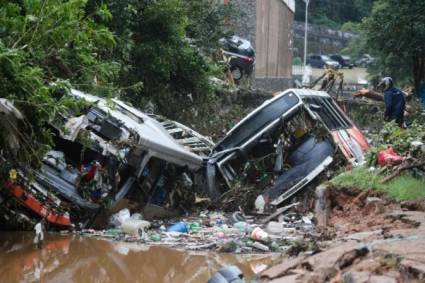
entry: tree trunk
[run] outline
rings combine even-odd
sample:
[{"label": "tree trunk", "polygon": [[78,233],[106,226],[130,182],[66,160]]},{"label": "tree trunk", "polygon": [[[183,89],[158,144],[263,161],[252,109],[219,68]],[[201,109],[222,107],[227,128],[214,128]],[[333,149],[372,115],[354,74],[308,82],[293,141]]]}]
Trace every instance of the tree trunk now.
[{"label": "tree trunk", "polygon": [[413,61],[412,72],[413,70],[414,87],[414,91],[417,96],[419,96],[419,86],[421,78],[420,75],[420,58],[416,56],[414,56]]}]

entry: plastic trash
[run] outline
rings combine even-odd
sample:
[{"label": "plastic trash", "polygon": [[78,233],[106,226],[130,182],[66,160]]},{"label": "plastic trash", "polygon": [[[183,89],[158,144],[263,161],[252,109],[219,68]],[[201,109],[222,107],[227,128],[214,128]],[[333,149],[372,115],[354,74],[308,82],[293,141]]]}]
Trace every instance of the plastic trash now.
[{"label": "plastic trash", "polygon": [[378,154],[378,164],[382,167],[386,165],[397,165],[401,163],[405,158],[397,154],[392,147],[389,147],[388,149],[381,151]]},{"label": "plastic trash", "polygon": [[232,215],[232,218],[233,222],[244,222],[246,220],[244,216],[241,212],[237,211],[238,212],[234,212]]},{"label": "plastic trash", "polygon": [[188,233],[189,229],[188,230],[188,225],[184,222],[181,221],[181,222],[176,223],[168,228],[167,231],[168,232],[173,232]]},{"label": "plastic trash", "polygon": [[151,235],[150,239],[153,241],[157,242],[161,241],[161,236],[158,234],[155,234]]},{"label": "plastic trash", "polygon": [[218,232],[214,235],[218,238],[221,239],[225,238],[225,236],[226,236],[224,232]]},{"label": "plastic trash", "polygon": [[143,220],[143,216],[139,213],[135,213],[133,214],[132,214],[130,218],[134,220]]},{"label": "plastic trash", "polygon": [[135,235],[138,234],[139,230],[144,230],[150,227],[150,222],[143,220],[139,220],[127,219],[121,226],[121,228],[124,233],[129,234]]},{"label": "plastic trash", "polygon": [[271,249],[267,246],[261,243],[256,241],[256,242],[253,243],[252,246],[253,247],[260,250],[267,252]]},{"label": "plastic trash", "polygon": [[200,227],[200,224],[198,223],[190,223],[189,225],[190,231],[195,232],[199,231]]},{"label": "plastic trash", "polygon": [[301,218],[303,219],[302,220],[305,224],[312,225],[312,220],[309,218],[305,216]]},{"label": "plastic trash", "polygon": [[208,283],[243,283],[245,282],[243,273],[242,272],[238,267],[234,266],[230,266],[222,268],[211,277],[208,281]]},{"label": "plastic trash", "polygon": [[283,223],[281,223],[272,221],[268,223],[266,228],[267,232],[271,233],[272,234],[278,235],[282,234],[284,230]]},{"label": "plastic trash", "polygon": [[117,236],[122,232],[121,229],[117,229],[115,228],[113,229],[109,229],[105,231],[105,235],[112,236]]},{"label": "plastic trash", "polygon": [[238,229],[239,231],[245,233],[245,232],[249,232],[253,229],[251,227],[248,223],[241,221],[239,222],[234,223],[233,227]]},{"label": "plastic trash", "polygon": [[116,227],[118,227],[122,225],[126,220],[130,218],[130,211],[126,208],[121,210],[117,213],[112,215],[110,219],[110,224]]},{"label": "plastic trash", "polygon": [[251,238],[254,240],[262,241],[263,242],[268,241],[269,237],[269,234],[262,229],[258,227],[257,227],[252,231],[251,236]]}]

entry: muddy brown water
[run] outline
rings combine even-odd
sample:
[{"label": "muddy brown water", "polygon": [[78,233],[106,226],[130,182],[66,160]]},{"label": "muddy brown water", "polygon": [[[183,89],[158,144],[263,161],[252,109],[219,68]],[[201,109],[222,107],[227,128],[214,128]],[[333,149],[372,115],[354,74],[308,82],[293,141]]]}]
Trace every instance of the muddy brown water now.
[{"label": "muddy brown water", "polygon": [[185,252],[162,247],[149,247],[138,244],[115,242],[73,235],[46,235],[43,249],[39,250],[32,243],[34,234],[26,232],[0,232],[0,282],[131,282],[206,282],[221,266],[234,265],[239,267],[248,279],[253,278],[255,274],[270,264],[278,255],[243,255],[219,254],[214,252],[202,253]]}]

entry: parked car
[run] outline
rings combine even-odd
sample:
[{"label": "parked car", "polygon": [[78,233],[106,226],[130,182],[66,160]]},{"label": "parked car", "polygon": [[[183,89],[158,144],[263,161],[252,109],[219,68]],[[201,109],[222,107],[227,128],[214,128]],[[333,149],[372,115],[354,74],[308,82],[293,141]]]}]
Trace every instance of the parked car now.
[{"label": "parked car", "polygon": [[323,68],[327,67],[340,68],[340,64],[336,61],[325,55],[312,55],[307,58],[307,65],[318,68]]},{"label": "parked car", "polygon": [[[267,172],[275,172],[273,180],[257,198],[255,205],[256,209],[261,212],[270,207],[276,207],[302,189],[321,174],[336,160],[345,160],[351,166],[358,166],[364,162],[364,154],[368,149],[368,143],[365,137],[331,97],[326,92],[307,89],[289,89],[268,100],[252,112],[227,133],[225,137],[214,147],[208,163],[207,172],[208,189],[212,195],[220,195],[233,187],[241,180],[241,176],[264,176],[264,171],[246,173],[246,167],[257,168],[261,166],[267,166]],[[261,163],[255,165],[256,160]]]},{"label": "parked car", "polygon": [[351,69],[355,66],[353,65],[355,64],[351,63],[351,58],[349,56],[343,55],[335,54],[330,56],[331,59],[338,62],[340,64],[341,68],[345,68],[344,67]]},{"label": "parked car", "polygon": [[228,37],[222,38],[219,41],[223,49],[224,55],[230,58],[230,69],[232,73],[233,79],[237,82],[241,80],[245,76],[249,76],[253,71],[255,64],[255,51],[249,41],[241,38],[237,36]]},{"label": "parked car", "polygon": [[364,54],[360,59],[356,60],[355,65],[357,66],[366,68],[367,67],[375,61],[375,58],[374,58],[368,54]]}]

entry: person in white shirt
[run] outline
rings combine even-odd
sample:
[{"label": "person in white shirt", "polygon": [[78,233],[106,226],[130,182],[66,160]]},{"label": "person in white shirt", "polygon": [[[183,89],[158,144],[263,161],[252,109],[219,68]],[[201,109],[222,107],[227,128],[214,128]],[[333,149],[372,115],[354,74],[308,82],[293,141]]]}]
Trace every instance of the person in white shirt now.
[{"label": "person in white shirt", "polygon": [[37,223],[34,227],[35,233],[34,244],[40,249],[42,248],[42,244],[44,239],[44,232],[43,234],[44,228],[44,219],[41,220],[41,221]]}]

